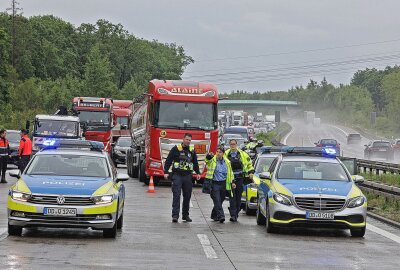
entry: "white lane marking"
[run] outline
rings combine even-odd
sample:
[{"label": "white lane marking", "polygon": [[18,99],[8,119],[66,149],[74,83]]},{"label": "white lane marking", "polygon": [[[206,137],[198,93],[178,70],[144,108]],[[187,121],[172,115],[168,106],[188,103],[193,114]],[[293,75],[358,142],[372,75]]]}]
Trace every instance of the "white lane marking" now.
[{"label": "white lane marking", "polygon": [[379,228],[367,223],[367,229],[383,236],[400,244],[400,237],[396,235]]},{"label": "white lane marking", "polygon": [[202,246],[207,258],[210,259],[216,259],[218,258],[216,253],[212,246],[208,237],[204,234],[197,234],[197,236]]},{"label": "white lane marking", "polygon": [[342,129],[336,126],[330,125],[332,127],[337,129],[343,133],[344,133],[344,134],[347,138],[348,133]]},{"label": "white lane marking", "polygon": [[190,202],[190,208],[193,208],[193,204],[191,199]]},{"label": "white lane marking", "polygon": [[291,131],[283,138],[282,143],[286,145],[287,143],[288,138],[291,136],[294,131],[294,128],[292,127]]}]

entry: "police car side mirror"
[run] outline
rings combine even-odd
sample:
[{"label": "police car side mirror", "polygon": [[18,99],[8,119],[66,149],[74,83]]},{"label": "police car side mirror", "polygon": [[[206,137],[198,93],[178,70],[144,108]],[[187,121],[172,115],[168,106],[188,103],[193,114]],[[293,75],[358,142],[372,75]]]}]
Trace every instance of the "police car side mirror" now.
[{"label": "police car side mirror", "polygon": [[12,177],[16,178],[20,178],[21,174],[20,170],[11,170],[10,172],[9,170],[9,175]]},{"label": "police car side mirror", "polygon": [[357,175],[353,175],[352,178],[355,184],[362,184],[364,181],[365,180],[363,176]]},{"label": "police car side mirror", "polygon": [[271,180],[272,178],[272,177],[270,173],[271,172],[262,172],[259,176],[260,179],[265,180]]},{"label": "police car side mirror", "polygon": [[117,183],[120,182],[129,180],[129,176],[126,174],[122,173],[118,173],[117,176],[116,181]]}]

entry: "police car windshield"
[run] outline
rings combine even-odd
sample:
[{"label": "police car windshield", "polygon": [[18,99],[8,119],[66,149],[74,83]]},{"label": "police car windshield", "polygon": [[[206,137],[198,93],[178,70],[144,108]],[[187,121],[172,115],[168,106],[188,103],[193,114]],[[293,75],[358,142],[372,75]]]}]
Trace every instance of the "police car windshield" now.
[{"label": "police car windshield", "polygon": [[272,162],[275,158],[276,157],[259,157],[257,161],[257,163],[255,169],[255,173],[259,173],[266,172],[268,171],[270,166]]},{"label": "police car windshield", "polygon": [[164,128],[187,129],[214,130],[218,128],[217,109],[215,104],[209,103],[187,102],[163,101],[158,101],[156,104],[154,116],[154,123],[155,127]]},{"label": "police car windshield", "polygon": [[279,167],[279,170],[277,176],[278,179],[285,179],[308,180],[319,180],[342,181],[350,181],[347,174],[341,164],[337,163],[329,162],[307,161],[282,161]]},{"label": "police car windshield", "polygon": [[80,123],[71,121],[49,120],[37,120],[35,125],[34,134],[34,135],[53,136],[61,136],[74,137],[78,136],[78,130],[79,124]]},{"label": "police car windshield", "polygon": [[94,156],[77,155],[65,154],[47,154],[45,155],[36,155],[33,160],[26,172],[27,175],[42,175],[65,176],[88,177],[99,177],[101,178],[110,177],[110,176],[106,160],[104,157]]}]

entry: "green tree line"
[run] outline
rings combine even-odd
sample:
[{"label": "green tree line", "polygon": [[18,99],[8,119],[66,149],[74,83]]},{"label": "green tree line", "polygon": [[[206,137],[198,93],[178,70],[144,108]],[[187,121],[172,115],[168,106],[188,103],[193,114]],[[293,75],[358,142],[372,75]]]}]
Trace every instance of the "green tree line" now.
[{"label": "green tree line", "polygon": [[[222,95],[232,99],[267,100],[291,100],[298,101],[304,110],[316,110],[323,119],[340,121],[370,129],[374,128],[379,131],[384,131],[383,135],[399,136],[400,132],[400,66],[388,67],[383,70],[373,69],[358,70],[353,76],[349,84],[336,86],[327,82],[325,78],[320,82],[311,80],[305,87],[301,86],[297,86],[290,89],[288,91],[250,92],[238,90]],[[371,126],[370,118],[371,112],[377,112],[376,126]]]},{"label": "green tree line", "polygon": [[114,24],[105,20],[99,20],[94,24],[84,23],[76,27],[70,23],[53,16],[35,16],[27,18],[18,14],[14,20],[14,29],[11,15],[4,13],[0,13],[0,127],[13,128],[21,128],[27,119],[32,119],[36,113],[52,113],[61,105],[69,107],[74,96],[93,96],[110,97],[116,99],[132,99],[139,96],[146,91],[148,82],[152,79],[180,79],[187,65],[193,63],[193,59],[185,53],[183,47],[173,43],[162,43],[155,40],[150,41],[137,37],[130,33],[120,24]]}]

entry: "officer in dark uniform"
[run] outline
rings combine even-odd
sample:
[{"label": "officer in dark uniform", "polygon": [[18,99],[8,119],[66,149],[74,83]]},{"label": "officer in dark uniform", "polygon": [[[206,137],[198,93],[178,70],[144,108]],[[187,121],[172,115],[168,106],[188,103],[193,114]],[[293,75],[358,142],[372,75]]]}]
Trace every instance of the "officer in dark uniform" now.
[{"label": "officer in dark uniform", "polygon": [[9,156],[10,158],[11,153],[8,140],[7,141],[6,134],[6,130],[2,129],[0,131],[0,173],[1,179],[0,183],[7,183],[6,178],[5,180],[7,167],[8,161]]},{"label": "officer in dark uniform", "polygon": [[20,158],[19,163],[19,168],[22,174],[29,162],[32,154],[32,143],[29,137],[28,136],[29,131],[24,129],[20,131],[21,138],[18,153]]},{"label": "officer in dark uniform", "polygon": [[192,174],[194,170],[197,175],[197,180],[200,180],[200,174],[197,156],[194,150],[190,145],[192,137],[191,133],[185,133],[182,144],[174,146],[170,151],[164,165],[164,175],[165,179],[168,179],[170,166],[172,165],[172,173],[171,177],[172,183],[173,200],[172,207],[172,222],[178,222],[180,210],[180,203],[181,189],[183,192],[182,219],[191,222],[192,220],[189,216],[189,207],[192,190]]}]

